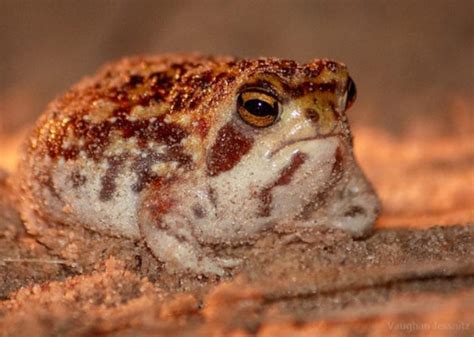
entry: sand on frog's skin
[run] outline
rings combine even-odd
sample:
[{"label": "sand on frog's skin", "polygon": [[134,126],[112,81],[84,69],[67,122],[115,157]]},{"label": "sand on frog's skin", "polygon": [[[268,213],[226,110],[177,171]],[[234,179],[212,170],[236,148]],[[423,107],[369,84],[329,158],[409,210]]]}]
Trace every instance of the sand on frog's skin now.
[{"label": "sand on frog's skin", "polygon": [[[474,222],[473,210],[474,192],[470,183],[474,176],[474,151],[467,140],[448,138],[425,144],[415,139],[393,140],[373,130],[357,131],[356,148],[362,165],[380,193],[386,209],[375,231],[366,238],[355,240],[344,232],[324,229],[305,232],[291,238],[270,234],[259,240],[253,248],[241,247],[233,251],[220,250],[220,254],[233,254],[245,259],[242,268],[223,280],[189,277],[177,277],[166,272],[142,245],[125,240],[104,237],[87,231],[56,227],[50,230],[56,241],[57,256],[26,234],[11,201],[13,194],[3,178],[0,183],[0,331],[7,336],[270,336],[472,336],[474,332]],[[70,238],[72,242],[64,246],[60,238]],[[384,152],[376,152],[375,145],[384,147]],[[369,140],[378,138],[377,145]]]}]

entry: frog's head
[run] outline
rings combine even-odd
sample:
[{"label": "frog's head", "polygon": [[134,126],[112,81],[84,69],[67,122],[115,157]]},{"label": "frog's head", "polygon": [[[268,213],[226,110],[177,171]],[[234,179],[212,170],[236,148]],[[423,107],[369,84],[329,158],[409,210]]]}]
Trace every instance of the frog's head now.
[{"label": "frog's head", "polygon": [[292,62],[278,61],[243,72],[228,95],[226,103],[218,105],[213,126],[209,131],[205,161],[205,170],[217,220],[223,232],[218,235],[214,226],[212,235],[225,236],[225,231],[239,237],[258,231],[278,223],[293,221],[303,226],[326,225],[348,229],[356,234],[361,234],[372,225],[378,215],[379,203],[375,193],[355,162],[352,150],[352,139],[345,112],[354,102],[356,95],[355,85],[343,64],[322,60],[318,60],[302,66]]}]

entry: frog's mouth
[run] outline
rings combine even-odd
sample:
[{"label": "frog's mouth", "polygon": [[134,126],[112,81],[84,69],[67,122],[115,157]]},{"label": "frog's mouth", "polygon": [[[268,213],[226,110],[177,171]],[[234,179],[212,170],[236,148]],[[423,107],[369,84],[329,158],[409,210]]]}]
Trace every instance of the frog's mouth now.
[{"label": "frog's mouth", "polygon": [[268,154],[268,157],[271,158],[277,153],[283,149],[293,144],[303,142],[315,140],[320,140],[329,138],[334,137],[340,137],[344,136],[340,133],[328,133],[328,134],[305,137],[297,139],[290,140],[282,144]]},{"label": "frog's mouth", "polygon": [[[322,201],[333,187],[342,179],[345,167],[345,149],[340,139],[342,134],[327,134],[323,136],[314,136],[291,140],[283,144],[274,151],[274,154],[292,145],[297,144],[297,146],[284,153],[284,159],[287,163],[274,178],[274,179],[263,188],[258,196],[260,201],[258,215],[261,217],[267,217],[271,215],[273,209],[277,208],[273,202],[275,188],[284,185],[294,184],[296,174],[300,179],[295,181],[298,184],[303,184],[300,189],[297,185],[298,192],[294,194],[280,195],[279,200],[285,199],[290,203],[294,200],[299,200],[300,204],[295,204],[292,210],[302,207],[301,213],[294,216],[302,218],[307,216],[323,205]],[[333,138],[326,144],[305,144],[316,140],[323,140],[327,138]],[[302,197],[302,195],[306,195],[311,197]]]}]

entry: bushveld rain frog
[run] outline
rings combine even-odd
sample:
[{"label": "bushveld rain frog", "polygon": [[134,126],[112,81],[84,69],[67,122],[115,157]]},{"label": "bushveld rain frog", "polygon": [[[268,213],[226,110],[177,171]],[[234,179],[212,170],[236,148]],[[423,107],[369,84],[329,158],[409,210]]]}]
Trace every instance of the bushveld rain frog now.
[{"label": "bushveld rain frog", "polygon": [[273,58],[245,59],[191,55],[170,55],[165,56],[128,58],[106,66],[94,77],[86,78],[50,104],[28,137],[19,171],[22,198],[20,208],[28,230],[33,234],[54,223],[71,226],[82,226],[101,233],[144,241],[155,256],[171,268],[192,273],[222,275],[226,268],[236,267],[240,260],[220,258],[213,254],[213,246],[247,243],[261,233],[288,222],[299,229],[323,225],[340,228],[359,236],[370,228],[379,213],[379,200],[354,159],[351,134],[345,112],[355,100],[355,86],[343,64],[327,60],[314,60],[305,64]]}]

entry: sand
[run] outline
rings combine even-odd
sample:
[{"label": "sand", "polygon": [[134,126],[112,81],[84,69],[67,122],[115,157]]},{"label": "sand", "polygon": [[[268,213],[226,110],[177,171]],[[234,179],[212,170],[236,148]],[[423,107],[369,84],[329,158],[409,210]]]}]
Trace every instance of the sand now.
[{"label": "sand", "polygon": [[105,237],[85,230],[64,228],[51,229],[52,238],[68,237],[70,242],[51,251],[26,233],[14,206],[12,190],[7,183],[8,173],[0,174],[0,332],[7,336],[321,336],[472,336],[474,332],[474,151],[470,135],[447,136],[428,141],[418,137],[394,138],[376,129],[356,129],[356,152],[363,167],[381,195],[384,210],[373,232],[361,239],[354,239],[342,231],[321,228],[289,236],[272,233],[265,235],[252,247],[240,247],[225,253],[245,260],[242,267],[221,279],[171,274],[140,243]]}]

